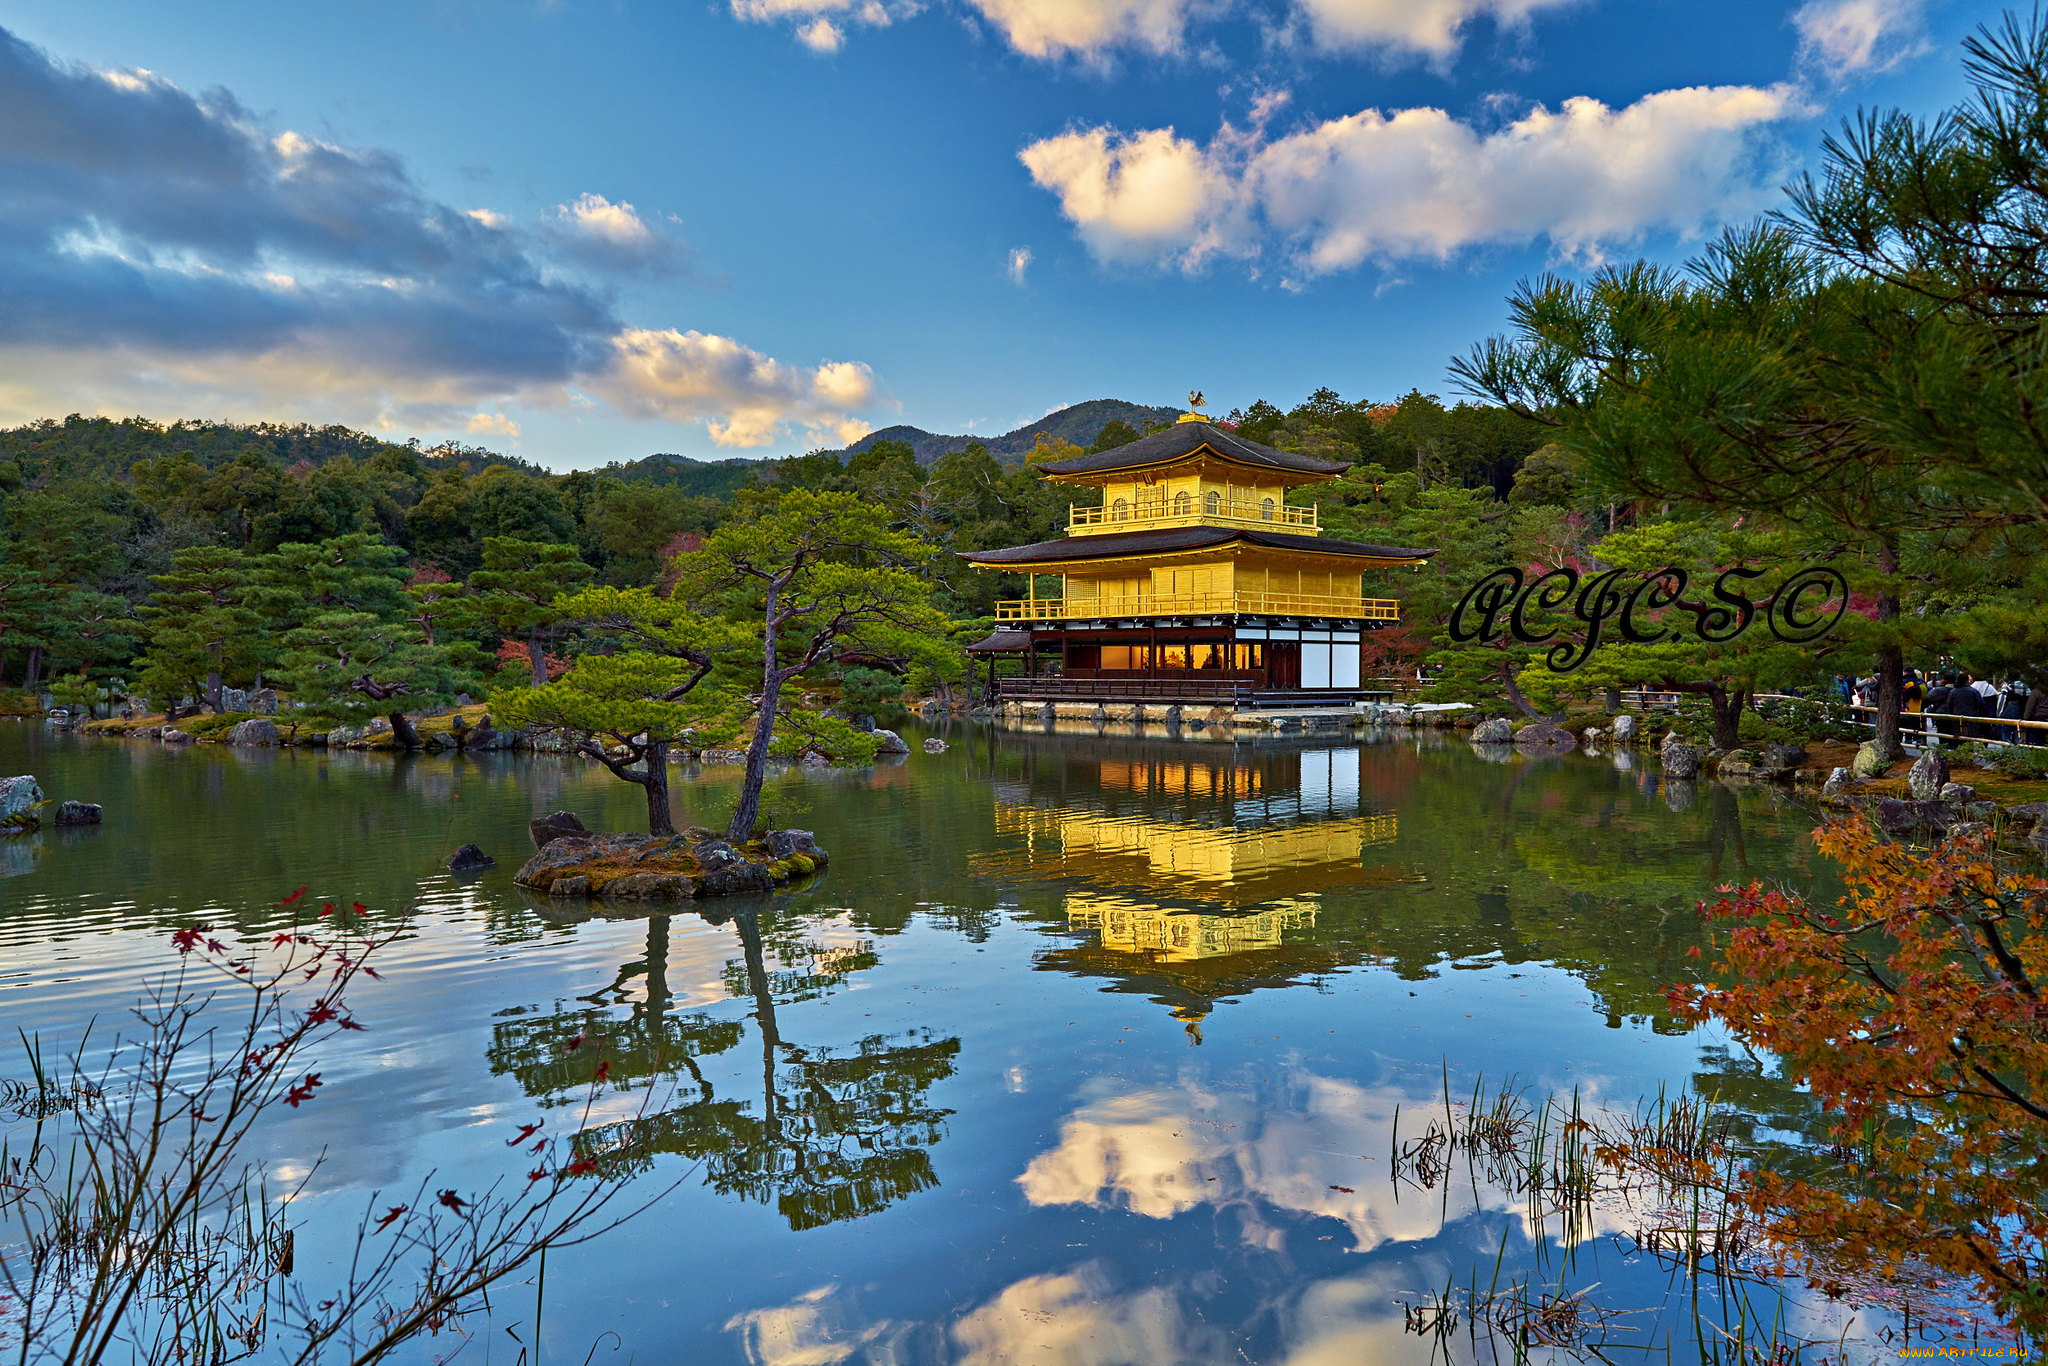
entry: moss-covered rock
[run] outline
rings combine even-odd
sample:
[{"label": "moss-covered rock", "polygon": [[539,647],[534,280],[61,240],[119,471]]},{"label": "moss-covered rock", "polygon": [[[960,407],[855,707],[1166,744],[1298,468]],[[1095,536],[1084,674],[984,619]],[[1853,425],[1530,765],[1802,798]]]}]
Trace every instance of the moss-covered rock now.
[{"label": "moss-covered rock", "polygon": [[566,835],[549,840],[517,873],[517,884],[555,896],[647,900],[684,900],[699,897],[766,892],[824,866],[827,857],[804,831],[777,831],[737,847],[700,829],[673,836],[590,833]]}]

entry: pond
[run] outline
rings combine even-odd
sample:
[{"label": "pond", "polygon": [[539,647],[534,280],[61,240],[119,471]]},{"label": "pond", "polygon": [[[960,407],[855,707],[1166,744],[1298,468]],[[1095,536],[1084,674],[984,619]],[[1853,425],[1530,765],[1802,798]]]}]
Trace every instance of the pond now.
[{"label": "pond", "polygon": [[[1407,1331],[1410,1314],[1447,1286],[1517,1276],[1598,1286],[1636,1347],[1698,1360],[1686,1281],[1608,1226],[1568,1245],[1487,1180],[1390,1180],[1395,1137],[1480,1085],[1621,1108],[1690,1086],[1736,1100],[1766,1133],[1800,1128],[1799,1101],[1719,1036],[1674,1024],[1662,991],[1694,971],[1695,903],[1716,885],[1764,874],[1801,886],[1815,877],[1807,814],[1770,792],[1660,783],[1630,756],[1486,759],[1464,743],[1412,736],[1231,745],[953,727],[950,751],[863,771],[785,774],[764,798],[774,825],[811,828],[833,857],[825,874],[778,897],[662,916],[572,914],[512,886],[532,816],[568,808],[594,828],[633,829],[640,793],[582,761],[542,756],[423,757],[192,747],[61,737],[20,723],[0,728],[0,773],[35,772],[49,796],[102,802],[107,821],[0,843],[0,1018],[57,1051],[116,1021],[172,956],[167,935],[197,921],[254,946],[289,920],[277,903],[293,888],[412,925],[352,1000],[368,1029],[323,1052],[320,1097],[263,1131],[268,1156],[291,1176],[324,1154],[303,1197],[304,1218],[329,1231],[432,1170],[454,1185],[510,1170],[506,1138],[524,1121],[575,1127],[595,1059],[561,1045],[581,1035],[613,1062],[604,1090],[627,1108],[653,1094],[633,1158],[610,1172],[666,1195],[625,1227],[548,1262],[541,1360],[802,1363],[1424,1362],[1487,1351]],[[531,1276],[465,1325],[478,1360],[518,1360],[534,1326]],[[712,767],[678,783],[679,817],[714,825],[733,803],[736,770]],[[1738,1312],[1829,1337],[1850,1318],[1801,1294]],[[441,862],[466,841],[498,858],[480,877],[447,874]],[[311,1239],[297,1272],[316,1281],[341,1244]],[[412,1358],[444,1357],[460,1340],[444,1334]]]}]

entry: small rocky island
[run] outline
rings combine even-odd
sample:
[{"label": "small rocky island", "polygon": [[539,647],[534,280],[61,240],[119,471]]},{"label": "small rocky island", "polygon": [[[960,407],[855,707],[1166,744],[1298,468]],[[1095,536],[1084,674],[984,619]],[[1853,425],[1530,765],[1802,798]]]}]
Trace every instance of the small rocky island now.
[{"label": "small rocky island", "polygon": [[678,901],[701,897],[764,893],[824,868],[829,858],[806,830],[777,830],[737,846],[707,830],[693,827],[674,835],[591,833],[573,813],[557,812],[529,823],[537,852],[515,875],[517,885],[555,897]]}]

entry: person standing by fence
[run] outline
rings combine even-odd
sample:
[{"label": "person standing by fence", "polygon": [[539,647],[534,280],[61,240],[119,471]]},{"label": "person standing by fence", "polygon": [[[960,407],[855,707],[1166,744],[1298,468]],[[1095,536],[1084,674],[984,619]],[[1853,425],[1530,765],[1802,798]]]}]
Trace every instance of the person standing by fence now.
[{"label": "person standing by fence", "polygon": [[1952,675],[1949,680],[1949,690],[1942,710],[1954,719],[1943,728],[1953,744],[1964,740],[1981,738],[1981,728],[1973,719],[1984,714],[1982,697],[1969,675]]},{"label": "person standing by fence", "polygon": [[1929,718],[1928,736],[1937,742],[1953,735],[1954,722],[1944,717],[1951,688],[1947,677],[1939,674],[1933,676],[1926,692],[1923,709]]},{"label": "person standing by fence", "polygon": [[[2033,679],[2029,694],[2021,708],[2020,720],[2048,723],[2048,678],[2038,674]],[[2035,745],[2048,745],[2048,730],[2020,728],[2022,742]]]}]

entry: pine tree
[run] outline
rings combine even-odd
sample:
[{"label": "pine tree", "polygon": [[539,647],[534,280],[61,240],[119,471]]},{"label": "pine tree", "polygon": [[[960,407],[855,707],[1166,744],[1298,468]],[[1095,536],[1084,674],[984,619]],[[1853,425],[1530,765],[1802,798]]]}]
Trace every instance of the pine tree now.
[{"label": "pine tree", "polygon": [[525,641],[535,688],[547,683],[546,645],[566,620],[555,602],[560,596],[576,592],[591,580],[595,571],[581,560],[574,546],[491,536],[483,540],[482,565],[466,582],[477,612],[505,638]]},{"label": "pine tree", "polygon": [[141,611],[148,646],[140,659],[142,689],[173,704],[181,695],[197,698],[216,715],[222,711],[221,694],[226,680],[244,678],[268,658],[264,616],[254,607],[256,568],[253,558],[240,550],[206,545],[175,552],[171,572],[155,577],[156,588]]},{"label": "pine tree", "polygon": [[405,713],[448,703],[457,691],[482,686],[465,651],[454,645],[433,643],[410,615],[402,551],[366,533],[355,533],[314,544],[286,544],[262,561],[258,572],[259,596],[273,622],[283,628],[277,679],[307,709],[355,726],[378,714],[387,717],[400,744],[413,749],[419,741]]}]

